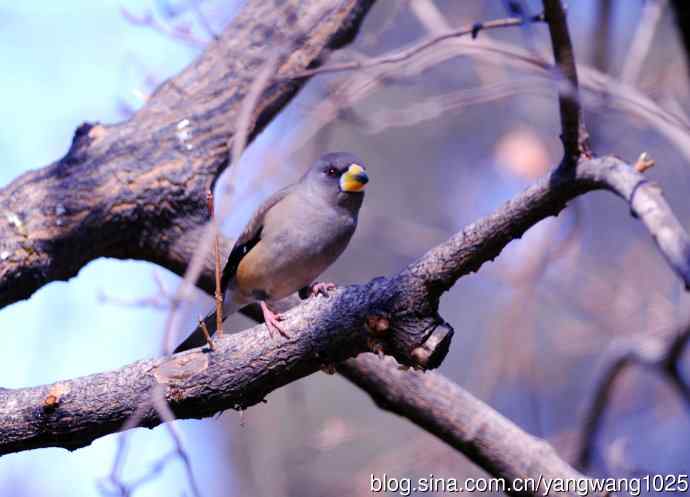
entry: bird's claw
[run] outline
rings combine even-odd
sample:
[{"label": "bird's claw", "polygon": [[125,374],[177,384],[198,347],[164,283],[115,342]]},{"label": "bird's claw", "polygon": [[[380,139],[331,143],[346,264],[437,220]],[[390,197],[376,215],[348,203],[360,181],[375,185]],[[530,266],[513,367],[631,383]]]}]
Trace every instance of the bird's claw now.
[{"label": "bird's claw", "polygon": [[263,301],[260,304],[263,314],[265,323],[271,337],[275,337],[276,332],[285,338],[289,338],[289,334],[284,331],[279,323],[285,319],[283,315],[278,313],[274,313]]},{"label": "bird's claw", "polygon": [[280,314],[275,314],[274,319],[266,320],[266,324],[270,334],[272,338],[275,337],[275,332],[284,337],[285,338],[289,338],[290,336],[278,323],[283,320],[283,316]]},{"label": "bird's claw", "polygon": [[320,294],[328,298],[330,292],[336,289],[336,284],[329,282],[320,282],[318,283],[314,283],[310,288],[310,293],[312,297],[318,296]]},{"label": "bird's claw", "polygon": [[321,371],[329,375],[333,375],[337,372],[336,367],[334,363],[325,363],[320,366]]}]

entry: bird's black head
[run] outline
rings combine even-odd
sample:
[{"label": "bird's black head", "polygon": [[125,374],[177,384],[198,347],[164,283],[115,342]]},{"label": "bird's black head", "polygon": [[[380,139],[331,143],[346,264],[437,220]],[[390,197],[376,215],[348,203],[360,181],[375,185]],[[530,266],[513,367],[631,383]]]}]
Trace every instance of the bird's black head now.
[{"label": "bird's black head", "polygon": [[353,154],[342,152],[324,154],[307,172],[306,178],[312,188],[319,192],[322,196],[333,200],[340,205],[356,205],[357,209],[361,203],[366,185],[369,180],[364,163]]}]

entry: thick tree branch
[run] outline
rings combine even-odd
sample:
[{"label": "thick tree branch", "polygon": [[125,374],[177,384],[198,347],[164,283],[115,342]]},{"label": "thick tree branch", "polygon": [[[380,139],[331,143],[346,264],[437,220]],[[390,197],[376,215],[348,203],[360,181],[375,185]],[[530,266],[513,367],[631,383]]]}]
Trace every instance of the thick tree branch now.
[{"label": "thick tree branch", "polygon": [[[628,202],[632,214],[641,219],[651,234],[664,257],[686,286],[690,286],[690,238],[664,198],[659,187],[648,180],[631,166],[614,157],[604,157],[580,161],[574,171],[563,165],[531,186],[492,215],[472,224],[445,243],[433,249],[410,267],[409,272],[420,275],[427,285],[447,289],[461,276],[478,270],[483,263],[496,257],[508,242],[521,236],[527,229],[546,217],[558,214],[569,200],[589,190],[606,189],[618,195]],[[434,268],[429,268],[427,264],[433,264]]]},{"label": "thick tree branch", "polygon": [[176,418],[202,418],[231,408],[240,409],[261,402],[270,391],[316,371],[325,363],[345,359],[367,349],[367,334],[363,329],[367,314],[379,301],[371,295],[381,291],[383,281],[368,286],[348,288],[327,299],[311,299],[296,311],[287,313],[286,327],[292,338],[274,340],[262,325],[214,341],[214,352],[196,349],[170,357],[136,362],[118,370],[66,381],[57,384],[13,390],[0,389],[0,454],[42,447],[56,446],[74,449],[87,445],[98,437],[119,431],[136,411],[139,426],[153,427],[162,422],[150,400],[155,389],[161,386]]},{"label": "thick tree branch", "polygon": [[574,161],[582,155],[586,157],[591,157],[588,133],[585,126],[583,112],[578,93],[578,80],[574,52],[567,24],[567,16],[561,0],[543,0],[544,12],[545,19],[549,27],[552,47],[558,72],[558,80],[565,79],[564,84],[559,86],[559,103],[562,128],[562,138],[566,161]]},{"label": "thick tree branch", "polygon": [[[163,83],[131,120],[113,125],[83,124],[76,132],[71,146],[65,157],[42,169],[28,172],[0,191],[0,308],[27,297],[47,282],[72,278],[87,262],[102,256],[151,260],[182,274],[189,260],[189,254],[208,218],[204,193],[228,163],[229,150],[237,130],[236,116],[253,83],[253,73],[277,50],[293,47],[280,65],[278,76],[314,67],[328,51],[350,41],[373,0],[287,0],[276,7],[270,2],[250,0],[217,41],[212,41],[200,58],[175,77]],[[250,119],[250,139],[292,98],[304,82],[281,80],[265,88]],[[212,288],[212,277],[199,282],[205,288]]]},{"label": "thick tree branch", "polygon": [[582,480],[586,478],[562,460],[548,443],[527,433],[500,414],[440,374],[399,369],[393,361],[382,360],[371,354],[362,354],[355,360],[348,360],[338,365],[337,370],[348,379],[368,392],[378,407],[405,417],[436,436],[464,454],[493,476],[505,479],[509,485],[507,493],[511,495],[530,495],[551,496],[560,494],[552,490],[547,493],[545,484],[536,489],[523,489],[512,484],[517,480],[542,477],[543,482],[564,479]]}]

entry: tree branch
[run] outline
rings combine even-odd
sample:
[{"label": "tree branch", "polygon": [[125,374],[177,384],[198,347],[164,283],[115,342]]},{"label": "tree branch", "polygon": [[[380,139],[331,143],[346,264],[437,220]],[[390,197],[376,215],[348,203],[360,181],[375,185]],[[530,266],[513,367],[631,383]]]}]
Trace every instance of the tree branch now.
[{"label": "tree branch", "polygon": [[593,394],[584,412],[584,419],[579,441],[576,459],[577,466],[583,469],[588,469],[595,450],[596,440],[603,416],[608,406],[614,387],[622,373],[631,366],[638,365],[658,372],[665,376],[684,401],[690,407],[690,386],[685,381],[681,372],[681,359],[690,337],[690,325],[686,325],[665,336],[653,336],[645,335],[624,339],[614,342],[605,355],[602,366],[596,377]]},{"label": "tree branch", "polygon": [[545,19],[549,27],[552,47],[559,77],[558,79],[565,78],[567,85],[559,85],[559,103],[562,128],[562,133],[561,137],[563,142],[566,162],[576,161],[580,156],[591,157],[588,133],[585,126],[583,112],[578,93],[578,80],[574,52],[567,24],[566,12],[560,0],[543,0],[544,12]]},{"label": "tree branch", "polygon": [[[510,488],[520,488],[513,485],[516,480],[522,480],[527,477],[540,478],[544,481],[565,480],[582,480],[587,478],[562,460],[548,443],[527,433],[500,414],[443,376],[432,372],[404,371],[394,365],[394,361],[382,360],[371,354],[363,354],[355,360],[349,360],[337,365],[338,372],[369,393],[378,407],[407,418],[455,448],[496,478],[502,478],[506,480]],[[546,493],[547,486],[534,489],[507,491],[508,495],[535,495],[546,496],[561,495],[552,490]]]},{"label": "tree branch", "polygon": [[402,51],[396,51],[380,57],[328,65],[299,72],[285,76],[286,80],[300,79],[317,75],[365,69],[399,63],[408,60],[442,42],[448,40],[470,35],[475,39],[481,31],[520,26],[528,22],[542,22],[545,18],[541,15],[536,15],[527,19],[521,18],[509,18],[478,22],[453,30],[435,35]]},{"label": "tree branch", "polygon": [[362,330],[367,313],[379,300],[370,298],[372,294],[381,290],[381,282],[369,286],[350,287],[329,298],[311,299],[298,309],[287,314],[286,327],[292,337],[288,340],[273,340],[263,325],[214,341],[214,351],[196,349],[170,357],[135,362],[118,370],[61,382],[57,384],[12,390],[0,389],[0,454],[51,446],[63,447],[72,450],[89,444],[98,437],[119,431],[128,419],[136,419],[134,426],[154,427],[163,421],[150,400],[156,389],[161,387],[176,418],[202,418],[231,408],[242,409],[262,401],[267,394],[277,388],[319,370],[324,363],[354,356],[367,348],[367,333]]}]

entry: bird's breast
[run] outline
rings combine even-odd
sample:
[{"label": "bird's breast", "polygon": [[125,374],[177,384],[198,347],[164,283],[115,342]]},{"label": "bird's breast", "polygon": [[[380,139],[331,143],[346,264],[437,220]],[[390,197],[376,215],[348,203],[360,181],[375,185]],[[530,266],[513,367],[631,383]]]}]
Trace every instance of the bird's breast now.
[{"label": "bird's breast", "polygon": [[336,212],[318,211],[307,213],[297,210],[290,219],[267,219],[261,241],[242,259],[238,267],[235,282],[238,289],[243,294],[257,300],[278,299],[283,298],[310,284],[337,259],[347,245],[355,229],[356,220],[353,216]]}]

